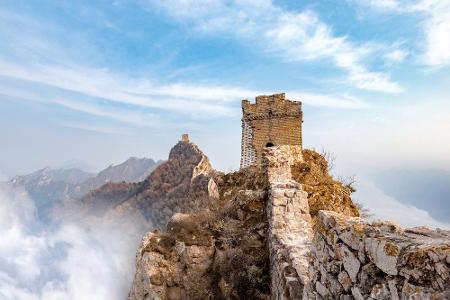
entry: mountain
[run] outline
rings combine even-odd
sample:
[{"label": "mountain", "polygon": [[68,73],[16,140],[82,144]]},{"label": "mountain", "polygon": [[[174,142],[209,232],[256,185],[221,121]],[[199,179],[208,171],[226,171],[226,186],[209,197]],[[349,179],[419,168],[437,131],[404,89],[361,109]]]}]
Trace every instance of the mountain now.
[{"label": "mountain", "polygon": [[9,184],[16,189],[20,188],[25,190],[33,201],[40,216],[46,216],[53,206],[55,202],[71,195],[74,187],[94,177],[95,174],[85,172],[81,170],[73,168],[67,169],[57,169],[45,168],[29,174],[21,176],[17,176],[10,180]]},{"label": "mountain", "polygon": [[70,196],[73,197],[81,197],[88,193],[89,191],[94,190],[109,182],[139,182],[144,180],[162,161],[155,162],[153,159],[132,157],[118,165],[112,165],[101,171],[94,177],[88,179],[73,187]]},{"label": "mountain", "polygon": [[188,212],[196,209],[210,202],[215,196],[216,191],[211,176],[213,172],[208,159],[195,145],[187,140],[181,140],[171,150],[167,161],[160,164],[144,181],[137,183],[109,183],[96,190],[92,191],[82,198],[80,202],[84,206],[83,211],[100,215],[106,214],[111,218],[124,216],[139,212],[157,228],[164,226],[169,218],[176,212]]},{"label": "mountain", "polygon": [[63,169],[57,169],[45,168],[30,174],[21,176],[17,176],[10,180],[9,184],[16,188],[23,188],[29,195],[36,205],[38,213],[41,217],[48,217],[49,212],[53,209],[54,205],[68,198],[79,198],[109,182],[123,182],[121,181],[134,182],[141,181],[151,173],[161,162],[146,158],[137,158],[133,157],[118,165],[112,165],[97,174],[89,173],[75,168]]},{"label": "mountain", "polygon": [[95,176],[95,174],[86,172],[76,168],[60,169],[52,169],[47,167],[39,170],[30,174],[21,176],[17,176],[11,179],[11,183],[18,185],[19,184],[27,188],[33,189],[39,186],[47,186],[55,182],[63,182],[69,184],[78,184],[83,182],[90,178]]}]

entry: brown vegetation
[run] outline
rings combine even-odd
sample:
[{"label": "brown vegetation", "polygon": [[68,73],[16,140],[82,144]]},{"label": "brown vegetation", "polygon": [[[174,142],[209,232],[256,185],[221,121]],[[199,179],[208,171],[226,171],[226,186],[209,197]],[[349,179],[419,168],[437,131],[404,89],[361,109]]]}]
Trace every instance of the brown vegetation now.
[{"label": "brown vegetation", "polygon": [[324,156],[312,150],[303,150],[303,161],[293,166],[291,171],[295,180],[303,185],[303,189],[308,193],[308,199],[310,208],[310,212],[313,218],[316,217],[319,210],[329,210],[350,216],[359,216],[359,211],[357,207],[352,201],[351,196],[353,189],[350,185],[345,185],[341,182],[334,179],[329,173],[329,166],[327,161]]}]

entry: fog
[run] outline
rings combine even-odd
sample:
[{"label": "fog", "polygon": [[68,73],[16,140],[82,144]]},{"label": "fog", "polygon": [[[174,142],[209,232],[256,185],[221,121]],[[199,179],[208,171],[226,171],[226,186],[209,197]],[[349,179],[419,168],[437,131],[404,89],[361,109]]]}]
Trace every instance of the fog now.
[{"label": "fog", "polygon": [[75,222],[61,222],[57,224],[45,224],[38,219],[36,209],[33,203],[23,190],[14,190],[5,184],[1,184],[0,192],[0,299],[28,299],[125,299],[133,278],[135,253],[143,233],[148,229],[144,219],[134,216],[132,222],[124,220],[116,221],[94,218],[85,219]]},{"label": "fog", "polygon": [[411,204],[403,203],[394,197],[387,195],[384,191],[377,187],[373,181],[367,177],[363,176],[357,178],[355,186],[356,188],[356,193],[351,198],[361,204],[373,215],[370,219],[390,220],[404,227],[427,226],[433,228],[450,229],[450,223],[446,222],[442,222],[432,217],[430,213]]}]

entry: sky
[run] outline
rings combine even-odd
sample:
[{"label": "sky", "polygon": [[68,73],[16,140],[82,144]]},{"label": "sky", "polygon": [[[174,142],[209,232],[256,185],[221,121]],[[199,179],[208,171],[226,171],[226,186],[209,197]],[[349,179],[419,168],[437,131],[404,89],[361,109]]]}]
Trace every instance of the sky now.
[{"label": "sky", "polygon": [[372,190],[372,181],[364,179],[368,170],[406,169],[450,171],[450,0],[377,0],[310,1],[228,0],[44,1],[0,1],[0,176],[7,177],[27,173],[46,166],[55,167],[78,161],[92,170],[98,170],[132,156],[166,159],[170,149],[186,131],[210,158],[214,167],[226,171],[238,169],[240,154],[241,116],[240,99],[253,99],[257,95],[285,92],[290,100],[302,101],[304,113],[304,143],[305,148],[326,149],[336,154],[338,171],[344,175],[361,174],[363,190]]}]

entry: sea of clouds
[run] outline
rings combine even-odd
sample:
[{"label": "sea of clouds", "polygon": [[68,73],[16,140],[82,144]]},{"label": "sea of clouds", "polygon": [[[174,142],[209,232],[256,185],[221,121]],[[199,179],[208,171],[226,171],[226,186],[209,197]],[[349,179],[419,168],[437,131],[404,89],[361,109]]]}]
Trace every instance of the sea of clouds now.
[{"label": "sea of clouds", "polygon": [[135,218],[131,221],[112,222],[107,220],[96,218],[80,221],[45,223],[38,219],[36,209],[33,202],[23,190],[12,188],[6,184],[0,184],[0,300],[10,300],[97,299],[125,299],[133,278],[135,253],[141,238],[146,230],[146,225],[143,219]]},{"label": "sea of clouds", "polygon": [[395,222],[403,227],[427,226],[433,228],[438,228],[448,230],[450,230],[450,220],[442,222],[432,217],[429,212],[410,204],[404,203],[393,197],[388,195],[373,182],[369,177],[363,176],[357,178],[355,186],[356,188],[356,193],[351,197],[368,210],[373,216],[369,219],[390,220]]}]

